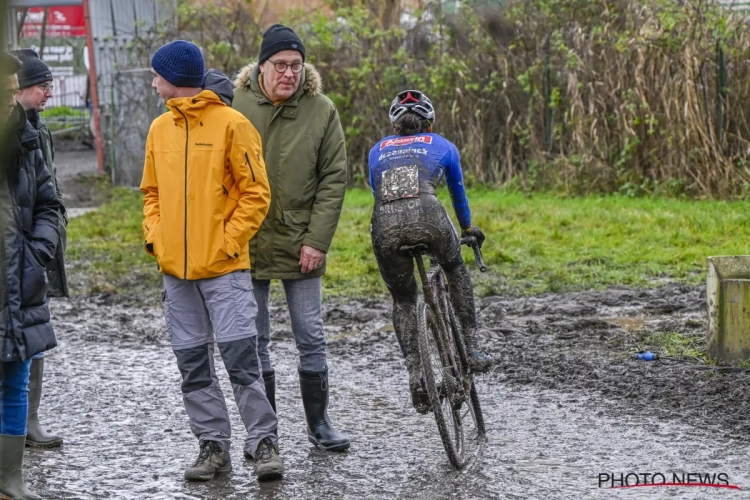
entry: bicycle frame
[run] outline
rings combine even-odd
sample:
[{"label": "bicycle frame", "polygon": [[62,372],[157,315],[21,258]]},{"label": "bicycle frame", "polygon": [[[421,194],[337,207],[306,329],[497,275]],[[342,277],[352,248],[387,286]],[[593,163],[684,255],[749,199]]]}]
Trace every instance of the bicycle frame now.
[{"label": "bicycle frame", "polygon": [[[436,338],[444,370],[450,368],[454,377],[462,372],[458,368],[459,360],[453,359],[452,350],[444,343],[451,341],[462,342],[462,339],[452,339],[445,321],[447,311],[442,310],[448,304],[442,304],[440,298],[447,301],[446,290],[444,289],[445,275],[442,267],[431,259],[431,266],[429,270],[425,269],[424,261],[421,254],[415,256],[421,280],[425,301],[432,313],[432,318],[440,333]],[[461,380],[462,384],[466,390],[466,381]],[[450,395],[453,391],[446,391]]]}]

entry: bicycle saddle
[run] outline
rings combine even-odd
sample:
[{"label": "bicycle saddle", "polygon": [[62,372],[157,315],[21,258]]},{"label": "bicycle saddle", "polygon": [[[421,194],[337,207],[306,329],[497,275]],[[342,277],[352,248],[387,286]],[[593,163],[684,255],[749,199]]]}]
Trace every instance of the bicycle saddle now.
[{"label": "bicycle saddle", "polygon": [[414,245],[403,245],[399,247],[399,252],[411,256],[417,256],[426,254],[429,248],[428,245],[421,243]]}]

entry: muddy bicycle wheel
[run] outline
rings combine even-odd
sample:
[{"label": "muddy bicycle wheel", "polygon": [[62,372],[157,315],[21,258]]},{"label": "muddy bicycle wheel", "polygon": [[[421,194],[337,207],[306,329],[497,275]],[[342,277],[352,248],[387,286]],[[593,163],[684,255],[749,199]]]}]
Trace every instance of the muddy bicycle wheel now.
[{"label": "muddy bicycle wheel", "polygon": [[[462,412],[456,409],[456,405],[453,398],[457,391],[464,392],[457,377],[458,371],[455,366],[446,366],[445,360],[451,358],[458,361],[455,351],[455,345],[447,339],[443,338],[430,309],[425,302],[420,302],[417,308],[418,318],[418,347],[424,375],[425,384],[432,410],[444,448],[452,465],[457,468],[462,468],[466,462],[466,451],[463,426],[461,418]],[[448,349],[452,352],[446,352],[444,348]]]},{"label": "muddy bicycle wheel", "polygon": [[469,374],[468,357],[461,333],[460,327],[450,302],[446,299],[445,309],[447,312],[448,322],[451,326],[453,337],[461,364],[462,378],[465,386],[469,386],[469,401],[466,402],[467,407],[465,413],[462,418],[462,421],[466,420],[467,415],[471,417],[475,426],[477,437],[483,437],[486,433],[486,428],[473,374]]}]

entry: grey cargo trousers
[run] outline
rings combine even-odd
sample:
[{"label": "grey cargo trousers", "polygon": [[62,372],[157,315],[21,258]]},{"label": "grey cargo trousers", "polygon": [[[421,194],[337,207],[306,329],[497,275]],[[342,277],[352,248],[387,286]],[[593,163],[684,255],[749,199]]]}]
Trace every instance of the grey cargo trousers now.
[{"label": "grey cargo trousers", "polygon": [[255,321],[257,312],[250,272],[238,271],[220,277],[198,280],[184,280],[164,274],[164,313],[171,344],[182,376],[182,393],[192,432],[201,441],[217,441],[227,451],[230,446],[231,429],[227,406],[216,375],[213,360],[213,343],[217,344],[229,377],[237,406],[248,434],[244,450],[253,456],[263,438],[269,438],[276,444],[277,419],[266,397],[259,361]]}]

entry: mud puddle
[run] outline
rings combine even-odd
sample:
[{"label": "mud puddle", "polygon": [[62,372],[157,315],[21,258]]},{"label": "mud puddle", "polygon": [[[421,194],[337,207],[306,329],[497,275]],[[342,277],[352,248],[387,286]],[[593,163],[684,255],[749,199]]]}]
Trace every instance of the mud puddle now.
[{"label": "mud puddle", "polygon": [[[750,489],[746,464],[750,449],[745,426],[749,377],[742,371],[700,370],[691,362],[638,362],[628,357],[645,333],[678,328],[684,335],[703,335],[701,289],[669,286],[645,292],[625,290],[544,296],[531,299],[483,299],[478,303],[488,348],[498,362],[497,371],[483,378],[479,388],[490,433],[467,469],[456,473],[448,464],[432,416],[418,416],[410,407],[402,360],[389,319],[389,305],[380,301],[327,302],[325,312],[330,355],[333,419],[353,439],[350,453],[328,454],[313,449],[306,439],[296,372],[296,356],[287,316],[277,304],[272,311],[275,327],[272,346],[277,373],[281,452],[287,469],[285,480],[259,486],[242,454],[243,429],[237,413],[233,410],[233,471],[207,484],[185,484],[181,475],[197,456],[197,442],[189,431],[180,396],[180,376],[163,330],[161,311],[134,300],[89,297],[54,303],[53,314],[61,345],[48,355],[42,417],[49,429],[63,434],[67,442],[60,451],[28,451],[26,478],[46,498],[186,498],[197,499],[272,498],[683,498],[746,497],[747,492],[698,488],[611,490],[599,489],[598,477],[603,473],[726,473],[730,483]],[[604,320],[627,316],[647,318],[642,328],[629,329]],[[230,410],[234,404],[225,374],[219,371]]]}]

